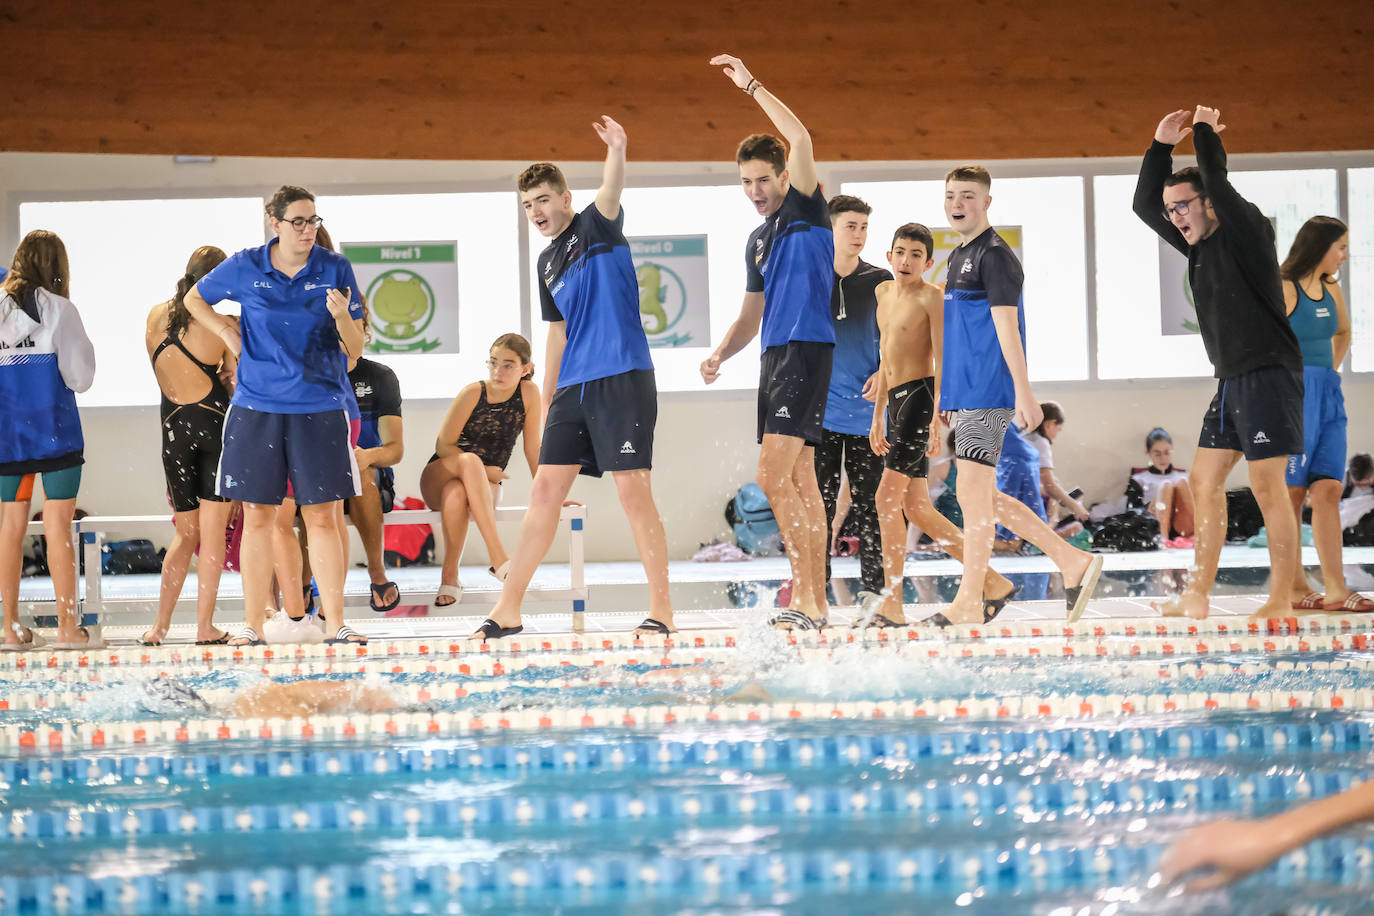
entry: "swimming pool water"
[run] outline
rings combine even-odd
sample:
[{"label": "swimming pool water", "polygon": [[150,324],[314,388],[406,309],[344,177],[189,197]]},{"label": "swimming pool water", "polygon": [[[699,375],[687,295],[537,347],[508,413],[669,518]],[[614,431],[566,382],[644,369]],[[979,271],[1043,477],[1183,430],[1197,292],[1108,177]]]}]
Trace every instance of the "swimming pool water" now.
[{"label": "swimming pool water", "polygon": [[[700,721],[420,737],[367,732],[353,738],[192,741],[74,749],[0,748],[1,909],[8,912],[385,913],[556,912],[569,913],[1087,913],[1362,912],[1374,881],[1374,833],[1359,828],[1319,842],[1226,892],[1183,898],[1151,885],[1157,855],[1179,831],[1208,818],[1266,813],[1339,791],[1374,773],[1374,712],[1352,705],[1338,708],[1177,710],[1163,715],[1040,717],[803,718],[792,721]],[[386,687],[411,708],[441,712],[655,706],[726,709],[767,701],[929,701],[991,698],[1285,693],[1357,697],[1374,687],[1364,651],[968,658],[852,645],[802,649],[746,633],[734,649],[698,649],[695,660],[668,670],[627,653],[586,650],[578,665],[545,664],[493,674],[421,670],[433,658],[401,655],[358,660],[347,678]],[[298,663],[284,659],[237,666],[218,660],[121,667],[0,670],[0,695],[13,700],[0,726],[130,721],[179,715],[150,703],[137,682],[165,671],[211,697],[228,696],[267,677],[287,679]]]}]

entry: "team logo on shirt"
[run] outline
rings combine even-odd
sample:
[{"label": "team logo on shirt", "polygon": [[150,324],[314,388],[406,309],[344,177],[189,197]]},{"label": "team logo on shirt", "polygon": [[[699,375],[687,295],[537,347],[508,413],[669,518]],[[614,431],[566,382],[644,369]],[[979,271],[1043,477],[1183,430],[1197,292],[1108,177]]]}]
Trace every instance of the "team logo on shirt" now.
[{"label": "team logo on shirt", "polygon": [[967,274],[973,270],[973,264],[972,260],[965,260],[960,269],[960,274]]},{"label": "team logo on shirt", "polygon": [[269,289],[273,288],[271,283],[268,281],[260,281],[262,280],[253,282],[254,288],[264,288]]},{"label": "team logo on shirt", "polygon": [[329,284],[310,281],[304,285],[304,290],[309,291],[319,288],[327,288]]},{"label": "team logo on shirt", "polygon": [[370,384],[365,381],[361,380],[354,385],[355,393],[355,398],[359,401],[371,396],[374,390]]}]

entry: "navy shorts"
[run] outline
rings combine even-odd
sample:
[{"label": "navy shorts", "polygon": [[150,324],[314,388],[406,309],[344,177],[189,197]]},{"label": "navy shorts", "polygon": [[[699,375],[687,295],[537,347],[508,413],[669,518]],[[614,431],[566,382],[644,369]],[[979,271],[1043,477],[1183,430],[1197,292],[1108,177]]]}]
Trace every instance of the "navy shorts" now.
[{"label": "navy shorts", "polygon": [[1304,386],[1303,375],[1283,367],[1263,367],[1233,378],[1219,380],[1217,391],[1204,418],[1199,438],[1199,447],[1241,452],[1250,461],[1304,454],[1303,421]]},{"label": "navy shorts", "polygon": [[598,478],[605,472],[651,469],[657,411],[656,379],[653,370],[632,370],[619,374],[558,389],[553,397],[544,429],[539,459],[541,465],[580,465],[582,474]]},{"label": "navy shorts", "polygon": [[928,377],[908,381],[890,389],[886,412],[886,435],[890,448],[884,459],[884,467],[911,478],[926,478],[928,474],[928,459],[927,455],[934,416],[934,377]]},{"label": "navy shorts", "polygon": [[359,476],[354,451],[350,443],[350,420],[344,409],[304,414],[286,414],[258,411],[231,403],[224,422],[224,441],[219,465],[217,493],[223,498],[256,504],[279,505],[287,494],[288,479],[298,505],[320,504],[360,495]]},{"label": "navy shorts", "polygon": [[758,395],[758,440],[761,444],[764,434],[774,434],[800,438],[812,446],[821,445],[824,436],[823,423],[828,394],[834,350],[834,344],[810,341],[790,341],[786,344],[767,348],[762,354]]}]

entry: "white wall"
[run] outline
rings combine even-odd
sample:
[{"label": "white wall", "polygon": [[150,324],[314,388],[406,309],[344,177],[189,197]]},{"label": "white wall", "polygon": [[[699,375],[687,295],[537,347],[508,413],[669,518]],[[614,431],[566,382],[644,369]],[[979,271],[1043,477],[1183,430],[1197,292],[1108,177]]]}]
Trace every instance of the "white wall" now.
[{"label": "white wall", "polygon": [[[55,200],[91,197],[196,194],[209,190],[267,194],[281,182],[300,182],[321,193],[480,190],[507,186],[524,163],[366,162],[330,160],[219,160],[212,164],[179,166],[160,157],[51,156],[0,153],[0,191],[9,198],[0,216],[0,250],[11,250],[16,241],[18,203],[22,200]],[[655,489],[668,532],[670,552],[674,560],[689,557],[700,543],[725,533],[722,506],[740,483],[751,478],[757,456],[753,391],[665,393],[660,400],[656,450]],[[1174,434],[1177,464],[1190,465],[1201,418],[1215,385],[1207,379],[1180,380],[1040,383],[1035,388],[1040,399],[1054,398],[1064,405],[1069,421],[1055,451],[1062,482],[1083,487],[1092,501],[1119,495],[1129,466],[1143,463],[1143,434],[1162,425]],[[83,414],[88,458],[80,502],[85,509],[103,514],[152,514],[166,512],[155,407],[87,409]],[[573,494],[590,505],[588,559],[631,559],[636,554],[610,479],[583,479]],[[406,458],[397,470],[398,494],[418,496],[418,474],[430,454],[447,401],[410,399],[405,402]],[[1374,450],[1374,375],[1346,376],[1351,450]],[[731,163],[641,165],[631,167],[661,179],[734,180]],[[938,171],[940,164],[865,163],[863,177],[877,179]],[[505,505],[524,504],[530,480],[517,451],[511,463]],[[579,163],[567,169],[572,183],[593,181],[600,170],[596,163]],[[470,537],[465,563],[486,562],[475,531]],[[1021,163],[1023,174],[1056,174],[1056,164]],[[166,242],[183,249],[189,242],[169,225]],[[1061,168],[1075,174],[1085,167],[1078,160]],[[1126,170],[1135,164],[1122,161],[1108,164]],[[1234,486],[1244,483],[1243,469],[1233,477]],[[824,174],[853,165],[830,164]],[[561,542],[552,557],[563,558]]]}]

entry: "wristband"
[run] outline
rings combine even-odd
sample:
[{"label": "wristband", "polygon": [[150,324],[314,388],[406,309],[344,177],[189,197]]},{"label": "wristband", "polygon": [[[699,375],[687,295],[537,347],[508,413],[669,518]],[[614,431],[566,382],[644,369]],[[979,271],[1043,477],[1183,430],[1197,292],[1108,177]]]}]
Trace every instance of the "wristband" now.
[{"label": "wristband", "polygon": [[744,91],[752,98],[753,98],[758,89],[763,87],[758,78],[752,78],[744,89]]}]

